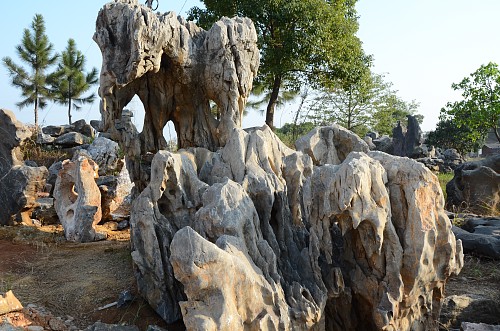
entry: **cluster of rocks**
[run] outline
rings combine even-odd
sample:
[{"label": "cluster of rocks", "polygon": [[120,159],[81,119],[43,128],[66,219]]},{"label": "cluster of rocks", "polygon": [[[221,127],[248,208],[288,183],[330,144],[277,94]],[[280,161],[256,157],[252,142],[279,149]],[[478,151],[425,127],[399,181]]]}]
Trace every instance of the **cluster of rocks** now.
[{"label": "cluster of rocks", "polygon": [[450,219],[452,219],[456,225],[452,229],[457,239],[461,240],[465,252],[500,260],[500,217],[496,216],[485,217],[472,214],[456,214],[450,213]]},{"label": "cluster of rocks", "polygon": [[[89,241],[102,239],[103,235],[95,232],[95,224],[105,222],[114,222],[116,230],[127,227],[134,184],[131,181],[117,143],[104,137],[97,137],[89,144],[81,144],[76,148],[75,143],[88,142],[82,133],[93,135],[94,130],[83,120],[75,122],[73,126],[53,126],[42,128],[42,135],[61,135],[50,144],[72,148],[72,158],[54,163],[49,168],[36,166],[32,161],[23,161],[21,149],[31,133],[22,123],[18,122],[10,111],[0,109],[0,138],[3,143],[0,146],[0,202],[5,208],[0,209],[0,225],[6,225],[18,222],[43,225],[62,223],[66,238],[73,241]],[[82,140],[74,140],[70,143],[68,137],[84,137]],[[65,145],[60,144],[62,140],[56,143],[60,137],[64,137]],[[70,129],[77,129],[81,132],[71,132]]]},{"label": "cluster of rocks", "polygon": [[73,148],[79,146],[90,144],[95,136],[95,131],[89,123],[88,125],[84,119],[77,121],[70,125],[64,125],[56,126],[52,125],[44,127],[37,137],[37,144],[44,145],[53,146],[56,148]]},{"label": "cluster of rocks", "polygon": [[440,315],[440,322],[447,327],[447,330],[455,330],[496,331],[500,331],[500,303],[490,298],[475,294],[469,294],[465,295],[453,295],[445,298]]},{"label": "cluster of rocks", "polygon": [[[446,280],[462,268],[463,256],[460,241],[456,241],[443,208],[444,202],[437,178],[424,166],[412,160],[369,150],[367,144],[350,132],[335,125],[315,129],[297,143],[297,150],[288,149],[268,127],[241,130],[241,117],[259,64],[255,28],[250,20],[224,18],[206,32],[172,13],[157,14],[139,5],[137,0],[107,3],[99,13],[94,37],[103,54],[100,89],[103,130],[119,141],[126,154],[139,195],[134,201],[131,212],[132,257],[135,265],[139,291],[168,323],[182,319],[188,330],[411,330],[436,330]],[[121,118],[122,107],[138,94],[145,107],[144,130],[140,133],[117,129],[115,122]],[[165,144],[161,131],[169,119],[176,126],[180,151],[176,154],[162,150]],[[210,113],[210,99],[218,105],[219,117]]]},{"label": "cluster of rocks", "polygon": [[423,143],[422,133],[418,122],[414,116],[408,115],[408,124],[407,128],[400,123],[393,129],[393,138],[386,135],[380,136],[375,132],[370,132],[364,137],[364,141],[367,143],[371,150],[378,150],[393,155],[407,157],[414,159],[427,167],[434,172],[444,173],[451,172],[459,165],[465,161],[463,157],[454,149],[448,149],[444,150],[427,145]]}]

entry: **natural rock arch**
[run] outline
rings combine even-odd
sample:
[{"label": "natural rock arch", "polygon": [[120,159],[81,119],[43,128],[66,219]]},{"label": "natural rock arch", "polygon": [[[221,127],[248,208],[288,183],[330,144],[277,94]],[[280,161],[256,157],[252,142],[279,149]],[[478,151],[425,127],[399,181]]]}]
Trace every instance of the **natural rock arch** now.
[{"label": "natural rock arch", "polygon": [[[254,26],[249,19],[223,18],[207,32],[171,12],[159,15],[134,0],[107,3],[98,15],[94,39],[101,49],[103,56],[99,93],[102,99],[101,110],[104,131],[108,131],[118,140],[128,133],[115,128],[114,121],[120,118],[123,107],[137,94],[144,105],[145,115],[143,131],[139,134],[140,145],[128,150],[129,155],[137,156],[150,152],[156,152],[167,146],[161,131],[170,119],[175,125],[179,147],[183,148],[197,146],[213,150],[224,145],[231,130],[241,126],[241,118],[259,63],[259,54],[256,45],[257,38]],[[221,117],[217,120],[211,113],[209,100],[216,102]]]}]

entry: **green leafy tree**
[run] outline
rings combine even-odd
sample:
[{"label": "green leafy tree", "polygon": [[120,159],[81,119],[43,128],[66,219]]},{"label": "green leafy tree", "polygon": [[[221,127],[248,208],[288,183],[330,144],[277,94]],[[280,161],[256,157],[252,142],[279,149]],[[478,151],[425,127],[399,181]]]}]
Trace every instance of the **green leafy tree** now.
[{"label": "green leafy tree", "polygon": [[429,132],[426,140],[426,144],[445,149],[453,148],[463,155],[471,151],[479,150],[480,146],[480,141],[473,141],[467,138],[471,135],[471,130],[465,126],[458,126],[453,119],[441,119],[437,124],[436,129]]},{"label": "green leafy tree", "polygon": [[458,127],[466,126],[469,130],[469,134],[463,138],[475,142],[483,140],[489,130],[493,131],[498,141],[500,142],[500,135],[498,131],[498,127],[500,119],[500,71],[497,64],[490,62],[489,64],[483,65],[468,77],[465,77],[459,84],[452,84],[452,88],[457,91],[462,91],[463,100],[455,102],[448,103],[446,107],[441,110],[441,119],[452,119]]},{"label": "green leafy tree", "polygon": [[7,69],[12,80],[12,85],[21,89],[21,94],[23,98],[17,105],[20,109],[32,105],[34,106],[35,126],[38,129],[38,110],[46,107],[48,99],[51,98],[48,80],[50,75],[46,73],[47,69],[57,61],[58,55],[53,53],[53,47],[45,33],[45,23],[42,15],[36,14],[33,19],[30,29],[25,29],[23,35],[21,42],[16,48],[17,53],[23,63],[28,65],[28,69],[23,68],[22,66],[17,64],[9,57],[3,58],[3,62]]},{"label": "green leafy tree", "polygon": [[370,129],[374,112],[383,95],[387,90],[388,84],[383,81],[383,76],[379,75],[366,74],[359,80],[350,84],[345,84],[340,87],[335,87],[323,89],[313,100],[309,108],[309,113],[307,119],[318,125],[325,125],[332,122],[335,122],[352,131],[362,136]]},{"label": "green leafy tree", "polygon": [[[317,125],[324,125],[333,122],[335,122],[363,137],[369,130],[373,130],[383,134],[391,135],[393,128],[398,121],[406,122],[406,115],[414,115],[418,109],[418,104],[414,101],[410,102],[406,102],[397,96],[397,92],[392,89],[392,83],[385,81],[383,75],[370,73],[365,75],[357,81],[337,87],[322,90],[319,95],[315,97],[309,107],[308,115],[305,117]],[[420,115],[416,118],[421,121],[423,117]]]},{"label": "green leafy tree", "polygon": [[83,96],[92,86],[98,82],[98,72],[96,68],[87,73],[84,72],[85,58],[83,54],[77,49],[75,41],[69,38],[66,50],[62,52],[58,67],[52,78],[51,84],[54,92],[54,100],[59,103],[68,106],[68,118],[69,124],[72,124],[72,119],[71,112],[73,106],[76,110],[80,109],[82,104],[92,103],[96,97],[94,93],[87,96]]},{"label": "green leafy tree", "polygon": [[257,81],[263,84],[270,93],[266,109],[266,122],[270,127],[274,128],[274,114],[281,90],[296,91],[305,83],[316,86],[336,83],[347,78],[356,80],[367,68],[370,58],[363,53],[360,42],[356,35],[358,25],[355,7],[356,0],[262,0],[203,0],[206,10],[195,7],[190,10],[189,19],[197,20],[199,25],[207,28],[222,16],[243,16],[252,19],[256,27],[261,55],[261,61]]}]

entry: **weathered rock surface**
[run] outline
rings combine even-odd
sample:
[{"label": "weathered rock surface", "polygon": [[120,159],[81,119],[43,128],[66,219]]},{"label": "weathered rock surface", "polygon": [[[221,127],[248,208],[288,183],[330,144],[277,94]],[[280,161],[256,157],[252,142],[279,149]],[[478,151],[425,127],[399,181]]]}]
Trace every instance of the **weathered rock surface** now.
[{"label": "weathered rock surface", "polygon": [[24,141],[31,136],[30,130],[21,123],[17,121],[13,113],[7,110],[0,109],[0,215],[0,225],[12,224],[15,221],[23,221],[30,224],[30,218],[31,212],[36,205],[37,193],[43,191],[45,187],[45,182],[48,175],[48,170],[44,167],[30,167],[24,164],[21,149]]},{"label": "weathered rock surface", "polygon": [[134,183],[131,182],[130,176],[126,166],[123,166],[118,176],[109,176],[101,177],[97,180],[97,184],[101,193],[102,221],[118,221],[129,218],[133,195]]},{"label": "weathered rock surface", "polygon": [[455,207],[468,210],[468,211],[483,215],[494,215],[499,213],[500,209],[500,153],[479,161],[469,162],[464,163],[456,168],[454,172],[454,178],[446,185],[447,199],[447,206],[451,209]]},{"label": "weathered rock surface", "polygon": [[76,132],[69,132],[62,135],[55,139],[54,144],[67,148],[78,146],[90,143],[90,138],[81,134],[82,133]]},{"label": "weathered rock surface", "polygon": [[97,137],[92,143],[87,150],[93,161],[97,163],[99,167],[99,175],[102,176],[108,174],[110,174],[118,169],[118,161],[120,160],[119,151],[119,147],[118,143],[106,138],[102,137]]},{"label": "weathered rock surface", "polygon": [[22,304],[20,302],[15,296],[12,291],[8,291],[5,295],[0,295],[0,315],[16,311],[22,310],[23,308]]},{"label": "weathered rock surface", "polygon": [[463,331],[500,331],[500,325],[490,325],[483,323],[471,323],[465,322],[461,324],[461,326],[460,330]]},{"label": "weathered rock surface", "polygon": [[39,221],[42,225],[59,224],[59,219],[57,213],[54,206],[54,198],[46,197],[48,198],[38,198],[36,201],[37,205],[33,211],[31,217]]},{"label": "weathered rock surface", "polygon": [[[128,157],[132,176],[140,193],[133,203],[131,218],[132,257],[135,265],[139,291],[168,323],[182,318],[188,330],[436,330],[445,284],[449,276],[459,272],[463,264],[462,246],[453,235],[437,178],[422,165],[414,161],[368,150],[368,145],[352,133],[337,126],[316,129],[298,142],[296,151],[285,146],[268,127],[241,130],[241,116],[259,63],[255,29],[249,20],[224,18],[206,32],[172,13],[156,14],[135,0],[124,0],[106,4],[97,18],[95,39],[103,54],[100,93],[102,100],[102,129],[118,141]],[[137,94],[146,108],[144,128],[140,135],[123,117],[123,107]],[[161,150],[167,145],[161,131],[170,119],[175,125],[181,150],[175,154]],[[211,115],[209,99],[217,105],[218,116]]]},{"label": "weathered rock surface", "polygon": [[493,300],[476,295],[455,295],[444,298],[440,319],[442,323],[447,325],[450,327],[459,328],[463,322],[494,324],[500,324],[500,305]]},{"label": "weathered rock surface", "polygon": [[130,325],[110,324],[106,324],[101,322],[97,322],[83,330],[86,331],[139,331],[139,328],[136,326]]},{"label": "weathered rock surface", "polygon": [[479,233],[472,233],[465,230],[461,228],[453,226],[453,231],[457,239],[461,239],[464,251],[465,252],[470,253],[474,253],[480,255],[489,257],[495,259],[500,259],[500,237]]},{"label": "weathered rock surface", "polygon": [[100,222],[102,214],[101,207],[101,195],[94,178],[98,177],[97,170],[97,165],[91,160],[81,155],[75,157],[73,161],[67,160],[63,161],[54,189],[55,207],[57,214],[64,229],[66,239],[70,241],[81,242],[87,242],[102,239],[100,234],[96,233],[94,226]]},{"label": "weathered rock surface", "polygon": [[[165,148],[167,143],[161,132],[168,121],[172,121],[176,129],[179,147],[199,146],[214,150],[225,143],[229,134],[234,127],[240,127],[242,114],[259,64],[259,53],[256,46],[257,34],[250,19],[222,19],[206,31],[170,12],[165,14],[158,14],[134,0],[109,2],[102,8],[97,18],[94,39],[100,47],[103,55],[99,93],[102,99],[101,111],[104,130],[113,134],[113,140],[124,141],[131,138],[122,137],[126,132],[115,127],[115,120],[120,119],[123,107],[137,94],[145,108],[144,128],[134,148],[125,148],[130,155],[138,156]],[[209,100],[216,102],[219,116],[212,115]]]},{"label": "weathered rock surface", "polygon": [[[140,291],[164,319],[171,322],[183,316],[187,328],[192,330],[279,329],[358,330],[362,329],[417,330],[435,329],[446,280],[450,274],[459,272],[462,265],[461,245],[456,243],[443,207],[444,203],[436,177],[420,163],[377,152],[348,152],[346,145],[367,150],[366,144],[352,134],[334,127],[321,128],[308,135],[311,141],[300,143],[314,157],[287,149],[268,128],[248,130],[234,130],[225,147],[215,153],[201,148],[184,150],[177,154],[161,151],[153,159],[150,183],[135,201],[131,217],[133,249]],[[335,151],[322,150],[326,144]],[[229,327],[224,326],[230,316]]]}]

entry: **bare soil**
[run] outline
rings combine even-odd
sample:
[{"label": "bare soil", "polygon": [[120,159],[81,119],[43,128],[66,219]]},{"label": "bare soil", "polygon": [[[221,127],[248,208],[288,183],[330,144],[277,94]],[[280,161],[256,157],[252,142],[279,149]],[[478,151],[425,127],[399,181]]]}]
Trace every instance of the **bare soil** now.
[{"label": "bare soil", "polygon": [[[103,227],[98,230],[108,232],[108,239],[104,241],[82,244],[69,243],[65,241],[60,226],[31,227],[19,226],[15,227],[0,227],[0,292],[12,290],[23,305],[33,304],[44,307],[54,315],[66,320],[69,316],[80,329],[99,321],[106,323],[136,325],[142,330],[146,330],[148,325],[156,325],[174,330],[183,330],[183,325],[166,325],[162,320],[137,293],[130,252],[128,230],[120,231],[110,231]],[[500,303],[500,261],[488,260],[466,254],[464,267],[460,275],[452,277],[447,286],[447,295],[478,294],[492,299]],[[113,307],[101,310],[99,308],[118,300],[119,294],[125,290],[130,290],[134,296],[134,302],[125,308]]]},{"label": "bare soil", "polygon": [[[150,325],[167,326],[162,320],[137,293],[129,245],[129,231],[109,231],[103,228],[98,231],[108,231],[108,240],[82,244],[69,243],[65,241],[60,227],[51,226],[38,228],[22,226],[0,228],[0,292],[11,290],[24,306],[31,304],[47,309],[55,316],[60,317],[64,320],[73,319],[74,325],[81,329],[100,321],[106,323],[136,325],[143,331]],[[117,300],[123,290],[129,290],[135,298],[130,305],[121,308],[113,307],[101,310],[98,309]]]}]

